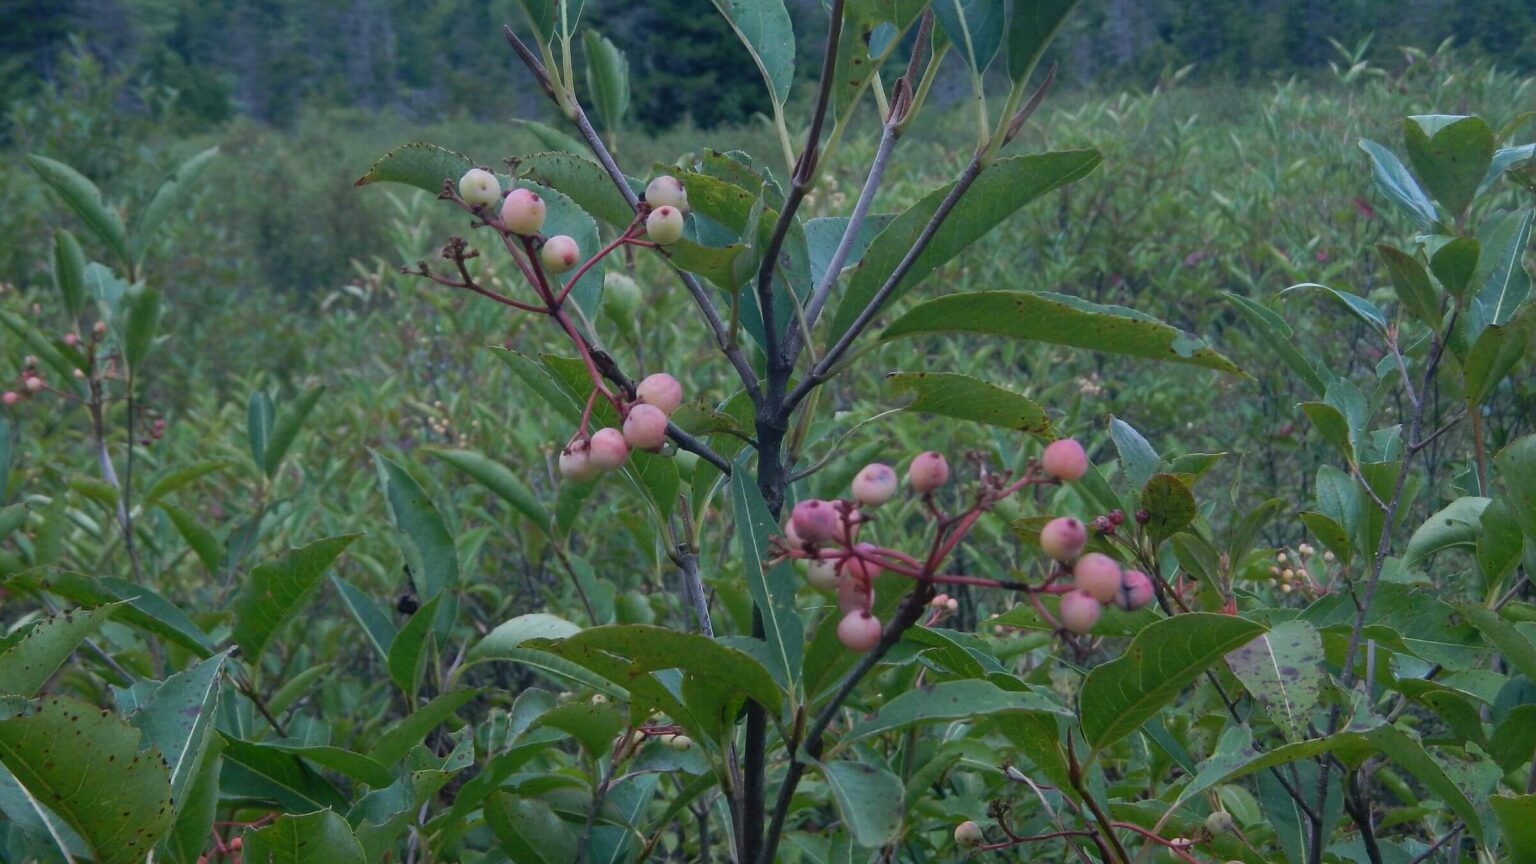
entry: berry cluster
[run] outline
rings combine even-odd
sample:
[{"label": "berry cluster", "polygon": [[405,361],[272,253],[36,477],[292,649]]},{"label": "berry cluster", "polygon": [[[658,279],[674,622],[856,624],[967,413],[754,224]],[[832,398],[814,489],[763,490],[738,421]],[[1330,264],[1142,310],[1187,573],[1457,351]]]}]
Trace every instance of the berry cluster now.
[{"label": "berry cluster", "polygon": [[[588,341],[566,311],[565,304],[575,286],[594,265],[621,246],[658,249],[678,242],[684,234],[688,202],[684,183],[668,174],[652,179],[631,223],[618,238],[583,261],[583,251],[575,239],[565,234],[543,235],[549,207],[536,191],[522,187],[503,192],[498,176],[483,168],[471,168],[455,185],[447,182],[441,197],[451,200],[481,219],[474,227],[487,227],[495,231],[538,298],[535,304],[505,296],[476,283],[465,263],[478,255],[459,238],[452,238],[442,253],[457,266],[457,278],[433,273],[423,261],[411,272],[450,287],[466,289],[513,308],[552,317],[576,347],[593,386],[577,430],[557,458],[562,477],[582,483],[624,465],[633,449],[659,452],[667,439],[670,416],[682,402],[682,385],[667,373],[651,374],[632,387],[609,367],[607,377],[623,383],[617,394],[609,386]],[[600,396],[617,411],[621,425],[588,432],[593,409]],[[552,276],[574,273],[563,285]]]}]

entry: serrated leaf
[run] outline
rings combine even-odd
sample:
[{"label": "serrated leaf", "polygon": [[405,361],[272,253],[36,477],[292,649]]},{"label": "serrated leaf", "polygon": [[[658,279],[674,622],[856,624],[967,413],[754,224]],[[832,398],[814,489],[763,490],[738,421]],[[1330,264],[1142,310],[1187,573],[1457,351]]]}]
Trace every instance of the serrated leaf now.
[{"label": "serrated leaf", "polygon": [[366,173],[353,183],[355,187],[377,182],[394,182],[412,186],[432,194],[442,192],[445,182],[456,181],[474,164],[468,157],[437,145],[414,143],[400,146],[388,152],[371,166]]},{"label": "serrated leaf", "polygon": [[957,373],[896,373],[887,374],[886,379],[896,391],[915,393],[915,397],[903,407],[907,411],[932,414],[1026,432],[1051,440],[1056,437],[1049,418],[1043,408],[1033,401],[1021,395],[981,380]]},{"label": "serrated leaf", "polygon": [[91,609],[80,609],[63,612],[43,619],[0,656],[0,693],[31,698],[73,653],[78,645],[121,609],[121,603],[111,603]]},{"label": "serrated leaf", "polygon": [[157,748],[168,766],[174,812],[178,815],[214,738],[213,725],[219,698],[219,685],[224,664],[229,655],[227,651],[212,656],[183,671],[171,676],[157,686],[142,705],[128,720],[143,732],[147,743]]},{"label": "serrated leaf", "polygon": [[326,571],[340,554],[360,535],[352,534],[322,539],[280,554],[256,566],[246,577],[241,593],[235,600],[233,638],[240,647],[245,662],[255,664],[276,631],[299,611],[318,588]]}]

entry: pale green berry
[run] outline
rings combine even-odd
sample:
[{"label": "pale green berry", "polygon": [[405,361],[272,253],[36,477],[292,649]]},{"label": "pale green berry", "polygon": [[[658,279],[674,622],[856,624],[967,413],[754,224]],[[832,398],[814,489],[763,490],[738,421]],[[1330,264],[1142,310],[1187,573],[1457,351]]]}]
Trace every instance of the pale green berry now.
[{"label": "pale green berry", "polygon": [[459,183],[459,195],[468,205],[490,207],[501,201],[501,189],[499,181],[493,173],[481,168],[472,168],[464,174]]}]

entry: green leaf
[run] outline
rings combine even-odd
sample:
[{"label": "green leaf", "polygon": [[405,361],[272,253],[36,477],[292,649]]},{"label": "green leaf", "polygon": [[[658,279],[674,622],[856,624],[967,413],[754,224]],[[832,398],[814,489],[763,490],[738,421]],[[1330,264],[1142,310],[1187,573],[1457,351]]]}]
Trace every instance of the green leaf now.
[{"label": "green leaf", "polygon": [[387,664],[392,679],[407,696],[410,702],[414,703],[418,685],[429,653],[433,622],[444,595],[438,594],[422,604],[391,641],[388,649]]},{"label": "green leaf", "polygon": [[63,570],[39,571],[17,576],[15,580],[38,590],[46,591],[78,605],[95,607],[120,603],[115,619],[159,636],[201,657],[207,657],[214,652],[214,643],[202,629],[179,607],[145,586],[113,577],[91,577]]},{"label": "green leaf", "polygon": [[353,185],[358,187],[377,182],[394,182],[416,187],[434,195],[444,190],[445,183],[456,181],[475,164],[466,156],[436,145],[421,143],[414,143],[400,146],[388,152],[371,166]]},{"label": "green leaf", "polygon": [[1005,712],[1042,711],[1054,714],[1067,714],[1062,707],[1032,691],[1007,691],[986,680],[972,679],[944,682],[901,693],[854,726],[841,740],[846,745],[872,736],[922,725],[966,719]]},{"label": "green leaf", "polygon": [[[571,152],[547,152],[521,157],[516,161],[514,169],[518,177],[530,180],[563,193],[580,209],[616,228],[626,228],[634,218],[635,211],[601,165],[581,155],[587,151],[584,145]],[[642,192],[643,186],[639,181],[625,177],[633,192]]]},{"label": "green leaf", "polygon": [[880,337],[882,342],[901,337],[946,332],[967,332],[1035,341],[1199,366],[1233,374],[1243,374],[1230,360],[1171,326],[1124,307],[1098,305],[1060,294],[1005,291],[990,291],[945,296],[919,304],[889,326]]},{"label": "green leaf", "polygon": [[1150,517],[1145,528],[1156,545],[1181,531],[1192,523],[1197,513],[1196,503],[1189,486],[1172,474],[1160,473],[1152,476],[1147,482],[1141,493],[1140,504]]},{"label": "green leaf", "polygon": [[0,509],[0,540],[2,540],[25,524],[29,509],[25,503],[17,503]]},{"label": "green leaf", "polygon": [[142,861],[172,825],[172,805],[169,773],[157,750],[140,753],[140,732],[113,714],[71,699],[50,698],[31,703],[25,713],[0,721],[0,760],[34,799],[46,802],[49,808],[73,828],[90,848],[92,859],[103,864],[130,864]]},{"label": "green leaf", "polygon": [[1321,664],[1324,658],[1322,641],[1314,627],[1305,621],[1294,620],[1282,623],[1225,656],[1227,665],[1244,686],[1265,708],[1271,719],[1289,741],[1297,741],[1305,737],[1312,709],[1318,704],[1323,675]]},{"label": "green leaf", "polygon": [[1434,554],[1445,549],[1460,547],[1470,548],[1475,547],[1482,514],[1491,499],[1470,496],[1457,499],[1427,519],[1412,535],[1402,562],[1403,567],[1413,567],[1421,563]]},{"label": "green leaf", "polygon": [[1526,536],[1536,538],[1536,435],[1527,435],[1506,446],[1495,458],[1498,477],[1507,494],[1506,500],[1515,514]]},{"label": "green leaf", "polygon": [[530,639],[562,639],[580,633],[580,627],[560,617],[546,613],[531,613],[515,617],[499,625],[481,639],[468,653],[467,660],[473,662],[484,659],[494,659],[510,649],[515,648]]},{"label": "green leaf", "polygon": [[540,715],[530,728],[553,728],[567,733],[582,744],[589,754],[595,758],[600,758],[612,751],[616,739],[625,726],[625,717],[610,704],[581,701],[557,706]]},{"label": "green leaf", "polygon": [[1375,142],[1362,138],[1358,145],[1366,152],[1372,163],[1373,175],[1377,188],[1388,198],[1405,210],[1419,229],[1430,232],[1439,230],[1439,218],[1434,206],[1402,163],[1393,153]]},{"label": "green leaf", "polygon": [[264,452],[275,421],[275,407],[269,395],[264,390],[254,390],[248,400],[247,409],[247,436],[254,462],[259,469],[264,465]]},{"label": "green leaf", "polygon": [[1141,489],[1157,471],[1162,462],[1161,458],[1141,434],[1128,424],[1118,418],[1110,417],[1110,429],[1111,437],[1116,446],[1125,476],[1132,489]]},{"label": "green leaf", "polygon": [[407,538],[405,552],[411,565],[416,588],[424,601],[457,587],[459,580],[459,561],[454,539],[438,509],[412,475],[396,462],[375,452],[374,457],[394,525]]},{"label": "green leaf", "polygon": [[1490,325],[1483,329],[1467,353],[1463,366],[1466,382],[1466,396],[1469,406],[1480,406],[1495,393],[1499,384],[1524,361],[1530,358],[1529,350],[1536,333],[1536,306],[1524,305],[1506,325]]},{"label": "green leaf", "polygon": [[[1446,291],[1459,302],[1464,302],[1473,284],[1473,279],[1481,257],[1481,245],[1475,237],[1457,237],[1440,247],[1431,258],[1431,269]],[[1439,320],[1425,320],[1431,327],[1438,327]]]},{"label": "green leaf", "polygon": [[1504,846],[1510,857],[1511,864],[1536,864],[1536,795],[1513,796],[1497,795],[1487,800],[1499,822]]},{"label": "green leaf", "polygon": [[420,707],[385,731],[375,743],[368,756],[386,767],[392,767],[407,755],[411,749],[421,743],[431,731],[449,719],[463,705],[477,696],[479,691],[469,689],[452,691],[442,694]]},{"label": "green leaf", "polygon": [[527,485],[515,474],[501,463],[475,451],[465,450],[438,450],[429,448],[422,451],[462,472],[492,492],[528,519],[538,530],[548,532],[550,524],[550,515]]},{"label": "green leaf", "polygon": [[1503,620],[1497,612],[1474,603],[1463,602],[1455,604],[1456,608],[1495,646],[1505,659],[1527,677],[1536,680],[1536,647],[1510,623]]},{"label": "green leaf", "polygon": [[187,198],[195,184],[218,154],[218,147],[213,147],[198,153],[179,166],[164,180],[141,210],[133,227],[132,250],[136,262],[143,261],[156,232],[168,216]]},{"label": "green leaf", "polygon": [[1335,448],[1348,462],[1355,462],[1356,458],[1349,421],[1338,408],[1325,402],[1301,402],[1299,406],[1326,443]]},{"label": "green leaf", "polygon": [[174,527],[210,573],[218,573],[225,556],[224,548],[213,532],[203,525],[190,512],[162,501],[156,504],[164,511]]},{"label": "green leaf", "polygon": [[331,783],[295,755],[280,749],[241,740],[221,731],[225,746],[222,755],[226,767],[220,782],[227,794],[231,788],[239,789],[243,795],[270,800],[291,812],[304,812],[330,807],[340,808],[345,806],[345,799]]},{"label": "green leaf", "polygon": [[713,0],[715,6],[748,50],[762,77],[774,103],[782,107],[788,100],[794,76],[795,42],[790,17],[782,0]]},{"label": "green leaf", "polygon": [[[592,216],[561,191],[526,180],[518,180],[510,187],[528,189],[538,194],[544,200],[546,207],[545,223],[542,230],[545,237],[564,234],[572,237],[578,245],[582,259],[587,260],[603,247],[597,225]],[[570,298],[591,321],[599,316],[606,263],[604,258],[581,274],[579,267],[561,276],[547,274],[548,279],[563,286],[570,286],[580,273],[580,280],[570,292]]]},{"label": "green leaf", "polygon": [[364,631],[369,641],[381,659],[387,661],[390,647],[397,633],[396,626],[387,613],[381,609],[375,599],[333,572],[331,580],[347,607]]},{"label": "green leaf", "polygon": [[581,156],[589,152],[585,143],[558,129],[537,121],[512,117],[511,122],[515,125],[526,129],[544,150],[562,152]]},{"label": "green leaf", "polygon": [[221,675],[228,651],[214,655],[183,671],[171,676],[157,686],[138,710],[128,720],[143,733],[147,743],[157,748],[164,758],[169,771],[173,810],[179,816],[189,791],[196,780],[213,738],[214,721],[219,698]]},{"label": "green leaf", "polygon": [[1524,541],[1519,525],[1511,508],[1504,498],[1496,498],[1483,511],[1480,518],[1480,528],[1477,538],[1475,553],[1484,588],[1489,589],[1502,584],[1504,579],[1512,572],[1519,562],[1523,551]]},{"label": "green leaf", "polygon": [[394,777],[382,764],[370,757],[337,747],[322,745],[309,745],[285,742],[243,742],[248,754],[253,754],[259,751],[273,754],[273,760],[289,756],[304,760],[338,772],[346,776],[378,788],[386,787],[394,781]]},{"label": "green leaf", "polygon": [[61,229],[55,233],[53,252],[53,279],[70,320],[77,320],[85,307],[86,299],[85,274],[86,260],[80,244],[69,231]]},{"label": "green leaf", "polygon": [[[1095,150],[1071,150],[998,159],[980,174],[908,270],[904,278],[887,299],[888,304],[916,287],[930,274],[965,250],[970,244],[1031,201],[1090,174],[1103,159]],[[874,238],[852,277],[832,323],[828,339],[837,340],[870,303],[906,255],[954,185],[950,184],[931,192],[901,214]]]},{"label": "green leaf", "polygon": [[1241,295],[1226,292],[1225,296],[1237,306],[1238,310],[1248,322],[1253,333],[1267,350],[1282,361],[1319,398],[1324,395],[1327,383],[1316,367],[1295,349],[1293,331],[1280,316],[1266,306]]},{"label": "green leaf", "polygon": [[212,735],[188,793],[178,802],[179,814],[165,843],[169,860],[175,864],[196,864],[208,844],[219,801],[219,782],[222,766],[221,756],[224,743],[222,736]]},{"label": "green leaf", "polygon": [[123,340],[123,350],[124,358],[130,370],[138,370],[153,346],[156,332],[162,313],[161,295],[159,290],[138,282],[130,287],[123,297],[127,310],[127,319]]},{"label": "green leaf", "polygon": [[762,616],[767,646],[779,679],[791,691],[795,690],[799,681],[805,642],[804,624],[795,608],[796,575],[787,560],[771,565],[767,562],[773,557],[769,545],[769,538],[783,531],[770,515],[760,492],[742,462],[738,462],[730,483],[730,491],[743,564],[754,605]]},{"label": "green leaf", "polygon": [[29,155],[26,159],[28,165],[91,229],[126,266],[132,263],[126,229],[118,213],[102,201],[100,190],[88,179],[67,165],[38,155]]},{"label": "green leaf", "polygon": [[302,815],[282,814],[271,824],[258,829],[246,828],[243,833],[242,859],[263,864],[310,864],[321,861],[331,864],[366,864],[366,856],[346,820],[330,809]]},{"label": "green leaf", "polygon": [[0,694],[17,695],[30,698],[42,687],[73,653],[77,646],[120,610],[121,604],[113,603],[90,609],[68,611],[45,618],[32,627],[21,639],[0,655]]},{"label": "green leaf", "polygon": [[1208,613],[1186,613],[1157,621],[1139,632],[1122,656],[1094,668],[1084,680],[1078,703],[1084,737],[1096,752],[1133,732],[1172,700],[1199,675],[1233,649],[1238,648],[1265,632],[1263,625],[1233,616]]},{"label": "green leaf", "polygon": [[1399,301],[1407,312],[1421,322],[1431,327],[1439,327],[1441,316],[1436,291],[1424,267],[1417,258],[1388,244],[1379,243],[1375,246],[1386,263]]},{"label": "green leaf", "polygon": [[1494,133],[1481,118],[1471,116],[1421,115],[1404,119],[1404,134],[1408,155],[1416,173],[1430,192],[1451,214],[1460,216],[1470,204],[1491,163],[1496,146]]},{"label": "green leaf", "polygon": [[840,817],[856,843],[867,848],[880,847],[895,840],[900,832],[904,810],[904,789],[900,779],[889,772],[858,760],[817,763],[831,791]]},{"label": "green leaf", "polygon": [[143,500],[146,506],[155,504],[168,495],[191,484],[200,478],[232,467],[232,462],[224,460],[198,462],[177,468],[161,475],[151,484],[149,489],[144,493]]},{"label": "green leaf", "polygon": [[1531,278],[1524,265],[1524,258],[1529,242],[1536,210],[1524,209],[1503,213],[1489,219],[1480,232],[1483,252],[1472,284],[1483,307],[1483,317],[1490,325],[1503,325],[1510,321],[1531,294]]},{"label": "green leaf", "polygon": [[572,32],[576,30],[584,0],[564,0],[564,2],[547,2],[547,0],[517,0],[518,4],[523,10],[541,45],[548,45],[565,32]]},{"label": "green leaf", "polygon": [[537,798],[515,796],[508,791],[497,791],[486,800],[484,811],[485,819],[511,860],[531,864],[566,864],[578,860],[578,839],[573,829],[564,822],[544,800]]},{"label": "green leaf", "polygon": [[1005,29],[1005,3],[1001,0],[934,0],[932,7],[936,20],[974,75],[985,71],[1001,45]]},{"label": "green leaf", "polygon": [[324,386],[317,386],[300,395],[291,406],[281,413],[273,424],[263,449],[262,465],[267,477],[275,477],[284,457],[296,438],[298,433],[325,391]]},{"label": "green leaf", "polygon": [[1068,16],[1078,6],[1078,0],[1014,0],[1010,5],[1010,15],[1007,27],[1007,65],[1009,77],[1016,82],[1027,81],[1047,47],[1053,40]]},{"label": "green leaf", "polygon": [[359,535],[351,534],[317,540],[302,547],[291,549],[259,564],[247,575],[241,593],[235,600],[233,638],[240,647],[244,661],[254,665],[277,630],[301,609],[319,586],[326,570]]},{"label": "green leaf", "polygon": [[1318,289],[1337,300],[1356,317],[1373,328],[1379,334],[1385,334],[1388,323],[1386,316],[1368,299],[1350,292],[1338,290],[1322,284],[1308,282],[1290,286],[1281,292],[1281,296],[1306,289]]},{"label": "green leaf", "polygon": [[896,373],[887,374],[886,379],[897,392],[912,392],[916,397],[903,407],[907,411],[938,415],[1030,433],[1052,441],[1056,436],[1049,419],[1043,408],[1028,398],[984,381],[956,373]]},{"label": "green leaf", "polygon": [[588,88],[604,127],[611,133],[619,128],[628,107],[630,99],[628,63],[623,53],[609,40],[594,30],[589,29],[584,32],[584,41]]}]

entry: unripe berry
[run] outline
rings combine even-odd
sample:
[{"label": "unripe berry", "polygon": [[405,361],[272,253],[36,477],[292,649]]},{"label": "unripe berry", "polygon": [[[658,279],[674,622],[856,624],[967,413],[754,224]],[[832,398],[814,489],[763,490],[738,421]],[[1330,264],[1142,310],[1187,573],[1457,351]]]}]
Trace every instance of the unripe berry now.
[{"label": "unripe berry", "polygon": [[792,511],[791,520],[795,534],[804,542],[813,544],[826,542],[836,535],[839,516],[833,504],[817,499],[807,499],[796,504]]},{"label": "unripe berry", "polygon": [[1102,604],[1114,601],[1122,586],[1122,573],[1119,564],[1109,556],[1098,553],[1089,553],[1078,559],[1073,568],[1074,585],[1077,589],[1090,595]]},{"label": "unripe berry", "polygon": [[874,591],[873,586],[858,579],[850,578],[841,578],[837,586],[837,597],[839,610],[845,614],[856,611],[866,610],[872,606],[874,598]]},{"label": "unripe berry", "polygon": [[575,240],[567,235],[555,235],[547,240],[540,251],[540,260],[546,271],[555,274],[565,273],[575,268],[580,260],[580,249]]},{"label": "unripe berry", "polygon": [[896,493],[898,486],[898,479],[895,473],[889,466],[879,463],[871,463],[860,470],[852,482],[852,495],[860,504],[870,507],[877,507],[889,501]]},{"label": "unripe berry", "polygon": [[805,566],[805,572],[808,583],[818,590],[828,591],[838,589],[841,583],[836,561],[826,559],[802,559]]},{"label": "unripe berry", "polygon": [[481,168],[472,168],[463,175],[458,186],[460,196],[468,205],[490,207],[500,202],[501,192],[499,181],[493,173]]},{"label": "unripe berry", "polygon": [[618,429],[606,427],[592,434],[589,447],[591,461],[599,470],[607,471],[619,468],[626,462],[629,456],[629,447],[624,436]]},{"label": "unripe berry", "polygon": [[669,737],[666,743],[674,750],[681,752],[691,749],[693,743],[689,737],[685,735],[678,734]]},{"label": "unripe berry", "polygon": [[646,233],[650,240],[661,245],[670,245],[682,238],[685,226],[682,211],[674,207],[664,206],[651,211],[646,221]]},{"label": "unripe berry", "polygon": [[1087,538],[1086,527],[1077,519],[1070,517],[1060,517],[1050,521],[1041,529],[1040,542],[1042,551],[1050,558],[1057,561],[1067,561],[1077,558],[1083,551]]},{"label": "unripe berry", "polygon": [[45,383],[43,379],[37,376],[27,377],[24,383],[25,388],[30,392],[35,393],[40,392],[45,388]]},{"label": "unripe berry", "polygon": [[669,417],[683,401],[681,384],[672,376],[666,373],[653,373],[640,381],[636,387],[636,393],[638,401],[655,406]]},{"label": "unripe berry", "polygon": [[954,831],[954,841],[959,847],[972,848],[981,845],[985,839],[982,829],[975,821],[966,821],[959,824]]},{"label": "unripe berry", "polygon": [[647,203],[653,208],[672,207],[685,212],[689,210],[686,190],[682,182],[670,175],[662,175],[653,179],[646,188],[644,196]]},{"label": "unripe berry", "polygon": [[636,281],[626,274],[618,272],[608,272],[604,278],[603,308],[609,316],[621,320],[632,319],[639,311],[644,298]]},{"label": "unripe berry", "polygon": [[1122,574],[1122,584],[1114,603],[1123,610],[1132,611],[1142,608],[1151,603],[1155,596],[1154,584],[1147,575],[1139,571],[1127,570]]},{"label": "unripe berry", "polygon": [[6,391],[0,397],[0,403],[3,403],[6,407],[14,406],[19,403],[21,398],[20,394],[14,391]]},{"label": "unripe berry", "polygon": [[661,448],[665,442],[668,422],[667,415],[655,406],[647,404],[637,404],[631,407],[623,425],[623,437],[633,448],[653,451]]},{"label": "unripe berry", "polygon": [[883,568],[873,557],[877,547],[867,543],[859,543],[854,546],[854,551],[866,557],[861,558],[850,555],[843,560],[842,567],[845,574],[867,584],[879,576]]},{"label": "unripe berry", "polygon": [[1099,619],[1101,612],[1101,604],[1092,595],[1080,590],[1074,590],[1062,596],[1059,609],[1059,617],[1064,628],[1076,634],[1086,634]]},{"label": "unripe berry", "polygon": [[1205,824],[1207,832],[1214,836],[1230,833],[1234,827],[1234,819],[1230,814],[1224,811],[1218,810],[1212,812],[1207,818]]},{"label": "unripe berry", "polygon": [[935,451],[927,451],[915,457],[909,467],[907,474],[908,483],[916,492],[924,494],[931,492],[945,485],[949,478],[949,467],[943,455]]},{"label": "unripe berry", "polygon": [[1084,475],[1087,469],[1086,453],[1080,443],[1072,439],[1060,439],[1045,447],[1041,460],[1041,466],[1048,475],[1064,481],[1075,481]]},{"label": "unripe berry", "polygon": [[528,189],[513,189],[503,201],[500,213],[501,220],[508,231],[523,236],[537,235],[542,229],[546,218],[546,204],[538,194]]},{"label": "unripe berry", "polygon": [[881,625],[879,619],[861,609],[847,613],[839,623],[837,629],[838,638],[849,650],[860,652],[868,651],[878,643],[881,633]]},{"label": "unripe berry", "polygon": [[596,477],[601,469],[591,461],[590,447],[587,441],[574,441],[560,454],[558,462],[560,473],[565,479],[577,482],[586,482]]}]

